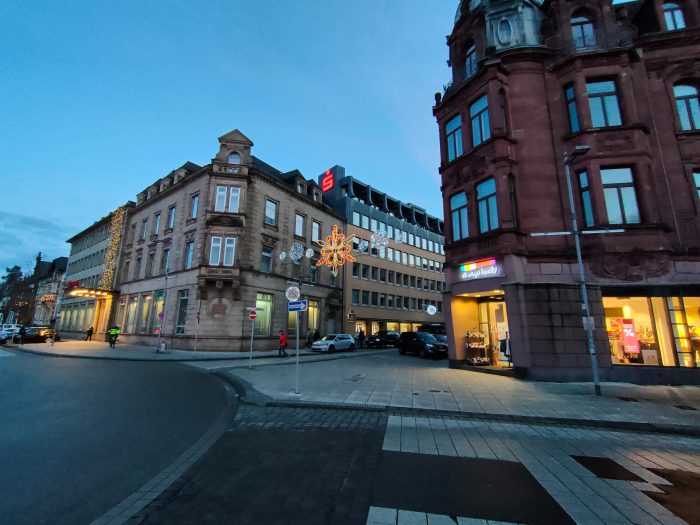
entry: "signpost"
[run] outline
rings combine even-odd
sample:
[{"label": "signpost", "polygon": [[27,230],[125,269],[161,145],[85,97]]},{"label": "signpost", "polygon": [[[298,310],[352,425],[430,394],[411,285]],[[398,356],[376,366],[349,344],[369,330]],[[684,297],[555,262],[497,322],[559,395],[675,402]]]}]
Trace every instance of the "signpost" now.
[{"label": "signpost", "polygon": [[307,311],[308,305],[308,301],[304,300],[305,301],[293,301],[288,303],[288,312],[295,312],[296,336],[296,386],[295,393],[299,394],[300,373],[299,366],[299,312]]},{"label": "signpost", "polygon": [[254,331],[255,325],[255,321],[257,317],[257,310],[263,310],[262,308],[250,307],[245,307],[248,312],[248,316],[252,323],[251,326],[250,355],[249,353],[249,369],[252,369],[253,351]]}]

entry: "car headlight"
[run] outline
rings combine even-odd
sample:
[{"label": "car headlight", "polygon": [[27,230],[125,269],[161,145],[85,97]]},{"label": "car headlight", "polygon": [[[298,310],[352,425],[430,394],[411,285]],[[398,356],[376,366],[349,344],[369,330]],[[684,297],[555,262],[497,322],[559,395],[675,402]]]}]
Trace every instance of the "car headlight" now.
[{"label": "car headlight", "polygon": [[426,344],[425,347],[426,345],[426,349],[433,349],[434,345],[432,344]]}]

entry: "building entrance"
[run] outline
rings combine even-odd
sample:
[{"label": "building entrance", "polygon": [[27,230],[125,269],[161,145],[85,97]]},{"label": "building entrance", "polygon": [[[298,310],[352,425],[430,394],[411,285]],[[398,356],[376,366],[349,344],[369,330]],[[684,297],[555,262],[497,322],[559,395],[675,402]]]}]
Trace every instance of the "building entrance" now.
[{"label": "building entrance", "polygon": [[494,352],[497,352],[499,361],[510,361],[510,341],[506,305],[503,296],[496,298],[479,299],[479,329],[484,335],[486,348],[490,349]]}]

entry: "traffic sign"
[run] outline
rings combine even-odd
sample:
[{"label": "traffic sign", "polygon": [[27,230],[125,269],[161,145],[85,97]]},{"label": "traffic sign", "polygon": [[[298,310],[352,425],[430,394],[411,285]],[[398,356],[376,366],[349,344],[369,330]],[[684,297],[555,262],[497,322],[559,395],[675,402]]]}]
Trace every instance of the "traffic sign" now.
[{"label": "traffic sign", "polygon": [[255,310],[251,310],[249,314],[249,319],[251,320],[255,320],[257,316],[257,312]]},{"label": "traffic sign", "polygon": [[289,302],[288,305],[288,312],[293,312],[306,311],[308,307],[308,301],[304,300],[305,301],[297,301]]}]

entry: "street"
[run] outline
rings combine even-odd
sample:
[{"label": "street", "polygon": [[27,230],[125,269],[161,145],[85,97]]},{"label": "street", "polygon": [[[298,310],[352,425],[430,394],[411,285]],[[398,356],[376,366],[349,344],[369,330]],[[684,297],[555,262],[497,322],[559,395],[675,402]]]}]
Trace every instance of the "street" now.
[{"label": "street", "polygon": [[200,437],[216,420],[226,403],[224,387],[217,379],[177,363],[104,362],[91,360],[42,357],[0,350],[0,412],[2,418],[0,440],[0,522],[4,524],[72,524],[89,523],[120,502],[161,471]]}]

